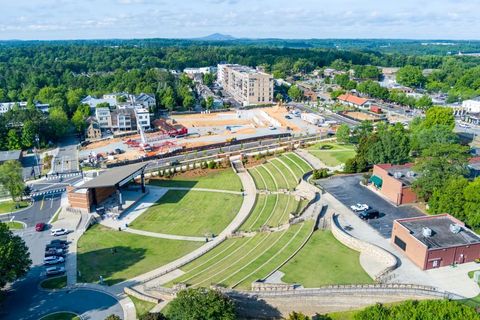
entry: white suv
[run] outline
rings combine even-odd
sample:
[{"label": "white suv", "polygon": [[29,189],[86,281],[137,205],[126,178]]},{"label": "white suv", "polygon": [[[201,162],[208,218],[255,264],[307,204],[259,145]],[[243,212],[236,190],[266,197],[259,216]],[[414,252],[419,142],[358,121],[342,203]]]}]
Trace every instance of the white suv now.
[{"label": "white suv", "polygon": [[53,256],[49,256],[44,258],[44,264],[47,265],[51,265],[58,264],[64,262],[64,258],[62,257]]},{"label": "white suv", "polygon": [[355,212],[357,212],[364,211],[369,209],[369,206],[366,204],[362,204],[358,203],[349,207]]},{"label": "white suv", "polygon": [[59,228],[61,229],[52,229],[51,231],[51,235],[54,236],[59,236],[68,234],[70,231],[67,229]]}]

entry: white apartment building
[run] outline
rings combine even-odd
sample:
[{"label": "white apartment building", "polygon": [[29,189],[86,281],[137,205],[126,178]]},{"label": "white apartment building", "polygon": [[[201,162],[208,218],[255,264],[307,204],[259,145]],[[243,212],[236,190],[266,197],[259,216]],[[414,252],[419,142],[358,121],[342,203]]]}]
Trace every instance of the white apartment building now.
[{"label": "white apartment building", "polygon": [[214,67],[202,67],[198,68],[185,68],[183,71],[184,73],[188,75],[203,74],[212,73],[216,72],[216,68]]},{"label": "white apartment building", "polygon": [[[138,95],[134,95],[126,93],[112,93],[110,94],[106,94],[99,98],[88,96],[81,100],[81,103],[89,105],[92,108],[96,108],[97,105],[101,103],[108,103],[112,107],[123,105],[134,105],[139,104],[148,109],[156,107],[156,100],[154,95],[150,94],[142,93]],[[123,98],[124,102],[118,102],[119,98]]]},{"label": "white apartment building", "polygon": [[111,113],[109,108],[96,108],[95,112],[95,116],[101,129],[111,129],[112,127],[112,120]]},{"label": "white apartment building", "polygon": [[135,113],[136,120],[137,126],[137,128],[141,127],[145,130],[149,128],[150,128],[151,124],[150,123],[150,114],[147,108],[136,108],[134,109]]},{"label": "white apartment building", "polygon": [[249,67],[237,65],[221,65],[218,65],[217,80],[227,93],[233,96],[235,100],[244,105],[268,104],[273,103],[273,96],[274,80],[271,75]]},{"label": "white apartment building", "polygon": [[480,113],[480,97],[479,97],[472,99],[463,101],[462,104],[462,108],[465,112],[470,113]]}]

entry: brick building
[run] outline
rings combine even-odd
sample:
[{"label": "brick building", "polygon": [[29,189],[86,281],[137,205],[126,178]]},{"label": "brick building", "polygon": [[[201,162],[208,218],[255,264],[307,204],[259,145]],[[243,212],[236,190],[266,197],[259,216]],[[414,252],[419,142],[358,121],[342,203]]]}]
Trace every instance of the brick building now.
[{"label": "brick building", "polygon": [[417,175],[412,171],[413,163],[409,163],[402,165],[380,164],[374,166],[372,176],[369,181],[389,200],[397,205],[416,202],[417,198],[416,193],[412,190],[411,185]]},{"label": "brick building", "polygon": [[417,217],[395,220],[393,226],[391,240],[392,243],[404,252],[406,256],[422,269],[424,270],[457,264],[472,262],[476,259],[480,258],[480,237],[472,231],[465,227],[462,222],[447,214]]}]

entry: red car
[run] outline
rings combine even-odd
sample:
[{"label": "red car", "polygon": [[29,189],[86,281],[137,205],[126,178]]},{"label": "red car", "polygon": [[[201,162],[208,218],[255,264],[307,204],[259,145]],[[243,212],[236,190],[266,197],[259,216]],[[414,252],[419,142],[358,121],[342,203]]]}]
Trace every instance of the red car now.
[{"label": "red car", "polygon": [[46,227],[46,224],[44,223],[37,223],[35,227],[35,230],[38,232],[44,231]]}]

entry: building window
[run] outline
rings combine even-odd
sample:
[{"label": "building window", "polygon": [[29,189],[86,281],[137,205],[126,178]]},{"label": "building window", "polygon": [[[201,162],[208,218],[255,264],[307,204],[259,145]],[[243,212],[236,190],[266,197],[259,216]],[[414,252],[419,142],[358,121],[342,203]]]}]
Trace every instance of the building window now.
[{"label": "building window", "polygon": [[394,242],[395,244],[404,251],[406,251],[406,243],[402,240],[396,236],[395,235]]}]

